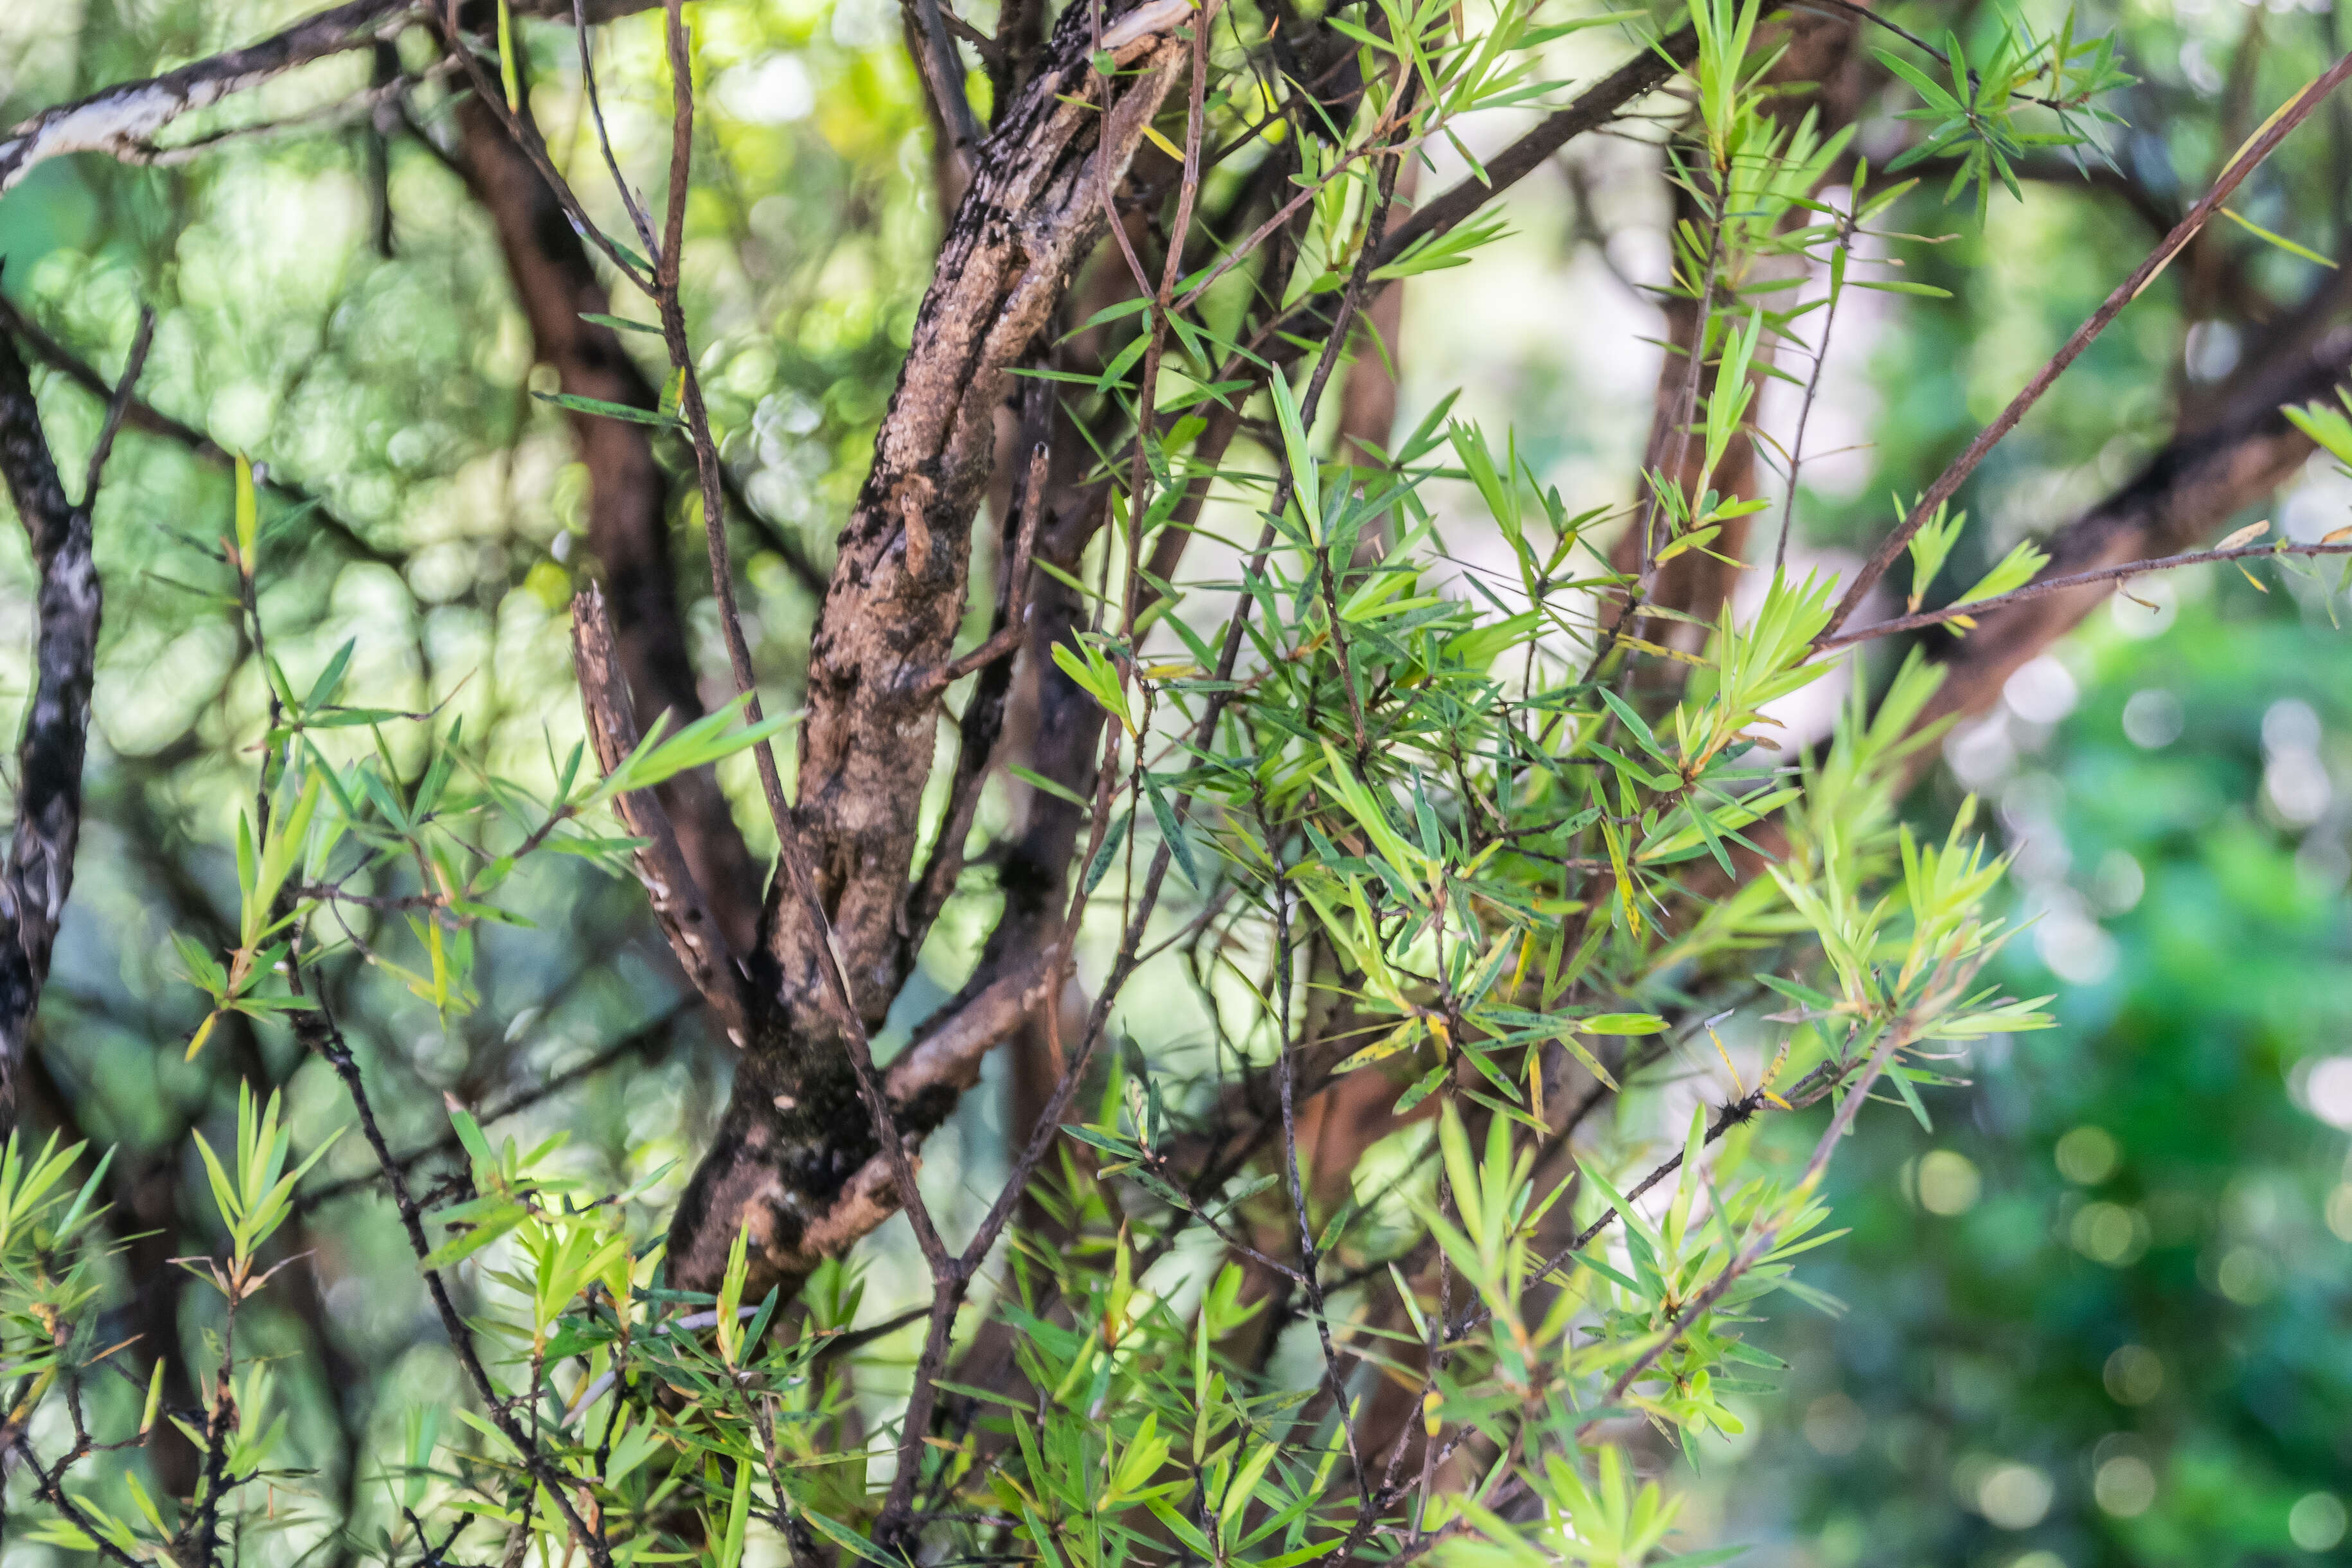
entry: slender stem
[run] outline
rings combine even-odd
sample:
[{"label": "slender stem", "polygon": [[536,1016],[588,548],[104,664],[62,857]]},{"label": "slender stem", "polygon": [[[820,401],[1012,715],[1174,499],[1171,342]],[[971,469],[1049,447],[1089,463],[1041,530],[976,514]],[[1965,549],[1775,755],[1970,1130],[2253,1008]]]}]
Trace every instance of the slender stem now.
[{"label": "slender stem", "polygon": [[[1710,215],[1708,248],[1694,300],[1695,326],[1685,373],[1669,416],[1670,457],[1650,475],[1648,497],[1642,518],[1639,575],[1647,583],[1659,543],[1654,533],[1664,489],[1670,484],[1679,495],[1683,490],[1682,468],[1686,459],[1704,373],[1712,320],[1714,294],[1722,259],[1724,216],[1720,209],[1725,184],[1718,171],[1717,210]],[[1685,500],[1684,516],[1695,515],[1696,497],[1703,492],[1707,476],[1700,474]]]},{"label": "slender stem", "polygon": [[108,1539],[62,1489],[62,1474],[68,1465],[87,1452],[86,1443],[61,1458],[54,1472],[44,1468],[33,1449],[28,1436],[19,1434],[14,1445],[36,1478],[35,1497],[57,1508],[64,1517],[95,1541],[101,1554],[124,1568],[146,1567]]},{"label": "slender stem", "polygon": [[589,26],[583,0],[572,0],[581,72],[588,98],[601,153],[625,209],[649,258],[658,260],[660,253],[644,207],[626,184],[614,154],[601,106],[601,100],[592,58]]},{"label": "slender stem", "polygon": [[[1729,1264],[1700,1290],[1645,1352],[1626,1366],[1612,1383],[1602,1403],[1612,1406],[1738,1281],[1762,1261],[1778,1243],[1789,1222],[1786,1217],[1764,1226]],[[1817,1186],[1837,1146],[1851,1127],[1863,1103],[1896,1053],[1910,1042],[1912,1026],[1908,1019],[1890,1027],[1833,1115],[1790,1196],[1785,1215],[1794,1215]],[[1589,1430],[1594,1422],[1589,1420],[1580,1431]]]},{"label": "slender stem", "polygon": [[643,290],[651,293],[655,281],[638,260],[614,244],[592,220],[547,153],[543,139],[527,116],[518,115],[507,105],[502,89],[493,81],[453,26],[443,24],[446,45],[466,73],[479,101],[493,113],[514,143],[525,153],[577,230],[605,255],[618,271]]},{"label": "slender stem", "polygon": [[1370,1479],[1362,1463],[1356,1427],[1339,1357],[1332,1341],[1325,1296],[1319,1276],[1319,1254],[1307,1206],[1300,1167],[1294,1079],[1295,1045],[1291,1033],[1295,959],[1292,948],[1287,869],[1261,784],[1257,786],[1255,808],[1274,871],[1271,897],[1276,929],[1276,956],[1277,1051],[1276,1068],[1280,1110],[1283,1173],[1299,1238],[1300,1257],[1298,1277],[1305,1289],[1318,1340],[1333,1406],[1343,1435],[1363,1506],[1370,1509],[1372,1497]]},{"label": "slender stem", "polygon": [[[578,1064],[517,1093],[496,1107],[477,1113],[477,1123],[488,1128],[667,1038],[678,1023],[698,1007],[698,1002],[683,1001]],[[297,1213],[306,1213],[322,1204],[373,1184],[374,1176],[357,1176],[337,1181],[299,1195],[293,1201]],[[455,1132],[395,1156],[394,1164],[404,1173],[436,1154],[453,1152],[463,1147]]]},{"label": "slender stem", "polygon": [[[1790,455],[1787,494],[1784,502],[1782,524],[1776,542],[1773,565],[1776,576],[1783,568],[1791,534],[1806,435],[1822,377],[1841,298],[1843,268],[1835,264],[1834,254],[1832,268],[1832,279],[1819,346],[1815,353]],[[1850,238],[1843,220],[1835,251],[1842,254],[1849,247]]]},{"label": "slender stem", "polygon": [[94,505],[100,480],[114,442],[133,401],[135,387],[151,349],[156,317],[152,307],[142,305],[138,327],[119,381],[106,408],[100,433],[88,459],[81,507],[86,512]]}]

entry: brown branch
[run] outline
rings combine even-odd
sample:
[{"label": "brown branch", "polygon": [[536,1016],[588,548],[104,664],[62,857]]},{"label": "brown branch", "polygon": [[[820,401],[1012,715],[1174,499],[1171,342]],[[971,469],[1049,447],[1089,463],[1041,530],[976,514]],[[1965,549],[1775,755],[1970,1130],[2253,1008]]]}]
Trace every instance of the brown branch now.
[{"label": "brown branch", "polygon": [[[689,1185],[671,1230],[674,1276],[686,1289],[720,1266],[736,1230],[751,1224],[768,1280],[797,1269],[800,1235],[876,1154],[901,1158],[877,1132],[896,1112],[871,1102],[862,1042],[904,980],[898,923],[912,862],[937,712],[921,678],[946,662],[964,600],[971,521],[988,483],[994,412],[1014,364],[1050,320],[1072,271],[1102,229],[1092,174],[1097,157],[1123,169],[1170,84],[1181,41],[1114,19],[1105,40],[1122,68],[1108,82],[1093,76],[1087,16],[1074,7],[1057,31],[1047,67],[1005,110],[950,231],[877,447],[877,464],[846,530],[813,647],[799,810],[782,815],[784,868],[771,888],[761,963],[762,1000],[785,1026],[742,1062],[719,1137]],[[814,864],[804,888],[793,851],[805,834]],[[682,325],[664,310],[674,359],[683,352]],[[681,407],[692,424],[699,399],[690,374]],[[853,1005],[843,1018],[831,993],[838,979]]]},{"label": "brown branch", "polygon": [[1824,652],[1884,637],[1963,620],[2085,587],[2114,585],[2138,576],[2196,565],[2260,559],[2312,558],[2352,553],[2352,542],[2296,542],[2283,541],[2188,552],[2126,563],[2056,576],[2038,578],[2027,586],[1991,597],[1906,616],[1833,637],[1819,646]]},{"label": "brown branch", "polygon": [[[731,1043],[742,1049],[751,1045],[754,1008],[745,975],[720,932],[662,806],[652,791],[630,791],[614,799],[615,811],[633,835],[646,841],[632,857],[657,921],[688,979],[718,1015]],[[604,772],[608,774],[635,750],[639,738],[626,685],[620,675],[614,638],[601,591],[592,584],[574,597],[572,633],[574,661],[593,746]]]},{"label": "brown branch", "polygon": [[968,180],[971,162],[983,137],[964,86],[965,73],[943,14],[943,0],[903,0],[909,12],[909,43],[919,74],[925,82],[946,146],[943,150],[961,180]]},{"label": "brown branch", "polygon": [[[985,1055],[1014,1032],[1045,995],[1049,968],[1041,957],[942,1007],[931,1026],[892,1062],[883,1080],[900,1131],[920,1137],[943,1123],[963,1093],[977,1084]],[[895,1215],[899,1207],[888,1160],[878,1153],[860,1167],[831,1206],[811,1222],[799,1241],[800,1256],[791,1272],[804,1273],[826,1258],[839,1255]]]},{"label": "brown branch", "polygon": [[31,1446],[29,1437],[22,1433],[11,1433],[13,1444],[36,1479],[32,1496],[57,1508],[62,1516],[95,1542],[100,1555],[127,1568],[142,1568],[141,1563],[107,1538],[62,1488],[63,1474],[71,1463],[88,1454],[89,1446],[85,1438],[61,1458],[53,1471],[43,1467]]},{"label": "brown branch", "polygon": [[[818,889],[833,920],[860,1010],[877,1019],[900,983],[896,923],[916,846],[929,745],[908,742],[934,723],[921,678],[947,661],[964,602],[971,521],[985,491],[993,456],[993,420],[1012,368],[1048,323],[1073,271],[1106,227],[1096,184],[1097,165],[1121,172],[1171,85],[1184,46],[1171,34],[1152,32],[1115,44],[1125,19],[1108,21],[1104,37],[1120,72],[1108,80],[1093,74],[1086,7],[1072,7],[1057,28],[1048,65],[1002,117],[947,237],[897,390],[877,441],[875,464],[853,512],[811,649],[799,809],[815,844]],[[816,970],[803,921],[776,919],[781,886],[771,893],[772,948],[791,986]]]},{"label": "brown branch", "polygon": [[[665,342],[679,387],[679,413],[694,452],[702,494],[706,539],[713,588],[737,689],[748,718],[758,723],[762,710],[734,595],[719,478],[721,466],[688,341],[680,285],[695,112],[691,52],[680,0],[667,0],[664,28],[674,99],[668,199],[653,291]],[[780,895],[788,891],[790,917],[814,940],[819,973],[818,1004],[829,1020],[869,1120],[869,1131],[891,1169],[893,1184],[937,1286],[950,1282],[953,1267],[917,1184],[911,1151],[877,1079],[866,1023],[858,1011],[835,931],[817,894],[799,821],[784,800],[772,746],[762,738],[751,749],[778,841],[781,875],[772,880]]]},{"label": "brown branch", "polygon": [[[2352,339],[2339,332],[2311,352],[2292,353],[2250,379],[2214,423],[2169,443],[2130,483],[2056,532],[2046,544],[2053,557],[2026,593],[1999,607],[1962,606],[1979,626],[1942,656],[1947,676],[1918,722],[1923,726],[1990,709],[2010,676],[2104,603],[2122,577],[2151,568],[2145,563],[2181,552],[2292,478],[2314,449],[2309,439],[2284,419],[2280,407],[2328,397],[2352,377]],[[1908,763],[1916,774],[1932,762],[1933,751],[1922,751]],[[2119,566],[2127,570],[2110,579],[2098,574]]]}]

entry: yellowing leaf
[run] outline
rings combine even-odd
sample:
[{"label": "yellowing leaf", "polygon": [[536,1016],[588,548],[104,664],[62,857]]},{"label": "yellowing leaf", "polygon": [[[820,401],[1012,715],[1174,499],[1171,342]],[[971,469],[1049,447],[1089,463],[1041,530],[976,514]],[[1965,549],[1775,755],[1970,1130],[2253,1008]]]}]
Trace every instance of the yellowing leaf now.
[{"label": "yellowing leaf", "polygon": [[1708,659],[1628,635],[1619,634],[1616,640],[1641,652],[1685,663],[1702,668],[1714,668]]},{"label": "yellowing leaf", "polygon": [[255,556],[257,528],[257,507],[253,466],[242,453],[235,458],[235,499],[234,529],[239,568],[249,578],[256,569]]}]

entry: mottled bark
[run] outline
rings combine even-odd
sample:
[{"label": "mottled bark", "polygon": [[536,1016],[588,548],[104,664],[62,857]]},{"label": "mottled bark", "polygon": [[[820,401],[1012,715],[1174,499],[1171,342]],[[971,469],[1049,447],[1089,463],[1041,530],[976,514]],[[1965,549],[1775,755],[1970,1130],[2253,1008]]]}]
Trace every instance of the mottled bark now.
[{"label": "mottled bark", "polygon": [[[657,921],[687,976],[716,1013],[732,1045],[747,1046],[757,1008],[739,961],[721,932],[656,791],[629,791],[616,796],[614,808],[629,833],[644,841],[632,857]],[[593,584],[574,599],[572,635],[575,676],[582,690],[590,739],[602,769],[608,774],[635,751],[643,738],[634,717],[637,707],[621,673],[616,637],[602,593]]]},{"label": "mottled bark", "polygon": [[[1114,48],[1121,72],[1108,83],[1092,71],[1086,15],[1073,10],[1056,29],[1049,65],[1001,119],[952,222],[875,452],[875,462],[847,525],[812,647],[798,811],[816,847],[818,881],[861,1012],[877,1023],[903,978],[896,933],[902,914],[936,727],[935,698],[923,678],[945,661],[964,611],[971,524],[991,477],[995,415],[1011,369],[1050,321],[1075,268],[1104,232],[1106,187],[1117,182],[1172,80],[1183,45],[1158,32]],[[771,892],[769,944],[785,995],[801,1005],[816,995],[814,936]]]},{"label": "mottled bark", "polygon": [[15,827],[0,878],[0,1125],[14,1126],[18,1075],[72,879],[81,816],[82,781],[102,591],[92,556],[89,506],[68,502],[46,439],[26,369],[12,338],[0,332],[0,473],[28,536],[38,577],[36,684],[18,745]]}]

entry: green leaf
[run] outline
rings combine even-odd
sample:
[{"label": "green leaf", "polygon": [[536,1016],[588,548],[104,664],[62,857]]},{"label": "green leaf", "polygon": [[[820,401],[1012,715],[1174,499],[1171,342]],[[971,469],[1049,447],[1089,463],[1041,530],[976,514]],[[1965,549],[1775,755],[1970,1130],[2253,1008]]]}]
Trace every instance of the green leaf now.
[{"label": "green leaf", "polygon": [[1108,873],[1116,858],[1118,850],[1132,823],[1134,812],[1131,808],[1115,818],[1099,848],[1088,866],[1081,885],[1082,896],[1090,897]]},{"label": "green leaf", "polygon": [[658,337],[663,335],[663,331],[659,325],[600,312],[580,312],[578,319],[613,330],[635,331]]},{"label": "green leaf", "polygon": [[2220,213],[2271,245],[2290,254],[2335,270],[2338,264],[2330,258],[2267,229],[2224,205],[2219,208]]},{"label": "green leaf", "polygon": [[1963,605],[2008,593],[2031,582],[2051,557],[2030,541],[2021,541],[1992,570],[1953,603],[1957,605]]},{"label": "green leaf", "polygon": [[674,416],[634,405],[568,394],[534,392],[530,395],[536,399],[578,413],[612,418],[664,428],[682,428],[680,422]]},{"label": "green leaf", "polygon": [[1042,792],[1084,810],[1091,808],[1091,802],[1068,786],[1018,763],[1009,763],[1006,768],[1009,773]]},{"label": "green leaf", "polygon": [[1654,1015],[1633,1013],[1614,1013],[1591,1016],[1575,1020],[1572,1026],[1578,1033],[1608,1036],[1645,1036],[1664,1032],[1670,1026],[1666,1020]]},{"label": "green leaf", "polygon": [[257,569],[257,503],[252,465],[243,453],[235,457],[235,496],[234,531],[240,569],[249,579]]},{"label": "green leaf", "polygon": [[1175,813],[1165,797],[1157,778],[1147,770],[1142,773],[1146,793],[1164,843],[1169,847],[1189,882],[1197,889],[1206,886],[1193,857],[1192,848]]},{"label": "green leaf", "polygon": [[1283,439],[1287,471],[1311,537],[1319,537],[1322,511],[1318,470],[1301,420],[1301,413],[1284,375],[1275,375],[1268,384]]}]

